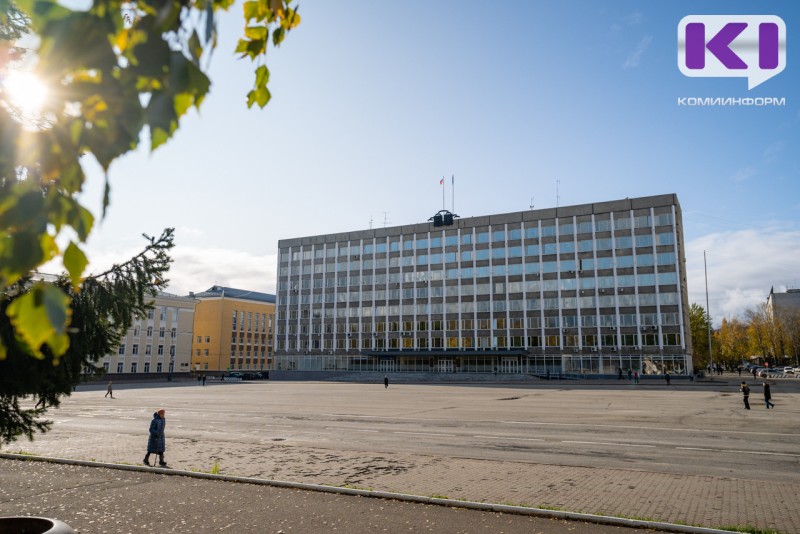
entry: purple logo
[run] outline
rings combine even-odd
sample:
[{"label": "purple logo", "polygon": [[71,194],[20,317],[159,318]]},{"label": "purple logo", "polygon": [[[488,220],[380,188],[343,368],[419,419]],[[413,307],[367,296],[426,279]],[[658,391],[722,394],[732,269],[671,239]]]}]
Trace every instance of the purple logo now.
[{"label": "purple logo", "polygon": [[782,19],[773,15],[690,15],[681,20],[678,27],[678,65],[681,72],[688,77],[748,77],[748,90],[753,88],[784,70],[786,63],[786,26]]}]

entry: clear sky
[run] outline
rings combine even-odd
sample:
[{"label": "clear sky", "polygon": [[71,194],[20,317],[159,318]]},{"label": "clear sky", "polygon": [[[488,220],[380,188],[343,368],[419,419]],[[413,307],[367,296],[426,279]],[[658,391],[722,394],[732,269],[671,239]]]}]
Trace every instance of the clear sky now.
[{"label": "clear sky", "polygon": [[[800,287],[800,6],[795,0],[750,2],[548,0],[498,2],[451,0],[389,2],[364,0],[301,0],[302,23],[269,58],[272,100],[265,110],[247,110],[244,98],[252,83],[253,65],[232,55],[242,24],[240,4],[220,20],[221,41],[211,64],[212,91],[199,113],[187,116],[173,141],[151,154],[142,148],[111,167],[112,198],[109,213],[89,242],[93,270],[123,259],[143,244],[140,233],[158,234],[167,225],[177,228],[171,290],[180,294],[219,284],[269,292],[275,291],[277,243],[279,239],[392,225],[422,223],[443,206],[439,179],[447,176],[447,208],[451,208],[450,175],[455,175],[455,212],[464,217],[540,208],[676,192],[683,209],[690,301],[704,304],[703,251],[707,251],[711,315],[718,320],[765,300],[770,288]],[[750,91],[744,78],[688,78],[677,69],[678,21],[691,14],[770,14],[780,16],[788,26],[786,70]],[[785,97],[782,107],[679,107],[680,97]],[[97,213],[102,199],[102,176],[92,167],[84,202]]]}]

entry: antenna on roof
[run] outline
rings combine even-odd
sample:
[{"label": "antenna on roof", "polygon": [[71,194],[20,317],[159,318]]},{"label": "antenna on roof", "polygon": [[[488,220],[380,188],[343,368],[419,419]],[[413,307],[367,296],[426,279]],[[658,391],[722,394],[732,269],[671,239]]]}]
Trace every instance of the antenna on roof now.
[{"label": "antenna on roof", "polygon": [[386,227],[389,221],[388,216],[389,212],[385,211],[383,212],[382,212],[384,216],[384,222],[383,224],[384,228]]},{"label": "antenna on roof", "polygon": [[560,180],[557,180],[557,194],[556,201],[557,199],[556,205],[557,209],[559,207],[560,199],[560,195],[559,191],[560,187]]},{"label": "antenna on roof", "polygon": [[530,210],[533,210],[534,208],[534,197],[531,197],[530,207],[529,205]]},{"label": "antenna on roof", "polygon": [[372,229],[373,229],[373,218],[372,214],[370,215],[369,228]]}]

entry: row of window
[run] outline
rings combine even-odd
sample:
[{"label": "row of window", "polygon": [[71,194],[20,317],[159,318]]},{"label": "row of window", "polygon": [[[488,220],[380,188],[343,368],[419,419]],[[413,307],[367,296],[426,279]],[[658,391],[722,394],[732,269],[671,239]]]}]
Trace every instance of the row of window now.
[{"label": "row of window", "polygon": [[[168,314],[171,316],[172,323],[177,323],[178,319],[178,307],[173,307],[161,306],[147,310],[147,319],[153,320],[155,315],[156,311],[158,312],[160,321],[165,321]],[[138,323],[141,321],[137,318],[136,322]]]},{"label": "row of window", "polygon": [[[593,224],[590,220],[575,224],[571,222],[561,224],[557,226],[553,223],[543,222],[541,228],[537,225],[523,229],[495,230],[491,232],[482,230],[457,235],[442,237],[431,236],[427,233],[414,235],[403,239],[402,246],[404,250],[436,248],[447,246],[467,245],[475,243],[483,243],[519,240],[523,238],[530,239],[560,235],[589,234],[593,232],[610,232],[613,226],[615,231],[631,230],[633,228],[652,228],[655,221],[655,227],[671,226],[673,222],[672,214],[660,214],[652,218],[648,215],[637,216],[632,218],[627,214],[612,221],[608,219],[595,220]],[[332,243],[323,248],[318,246],[315,250],[293,251],[290,257],[293,261],[352,255],[383,253],[401,250],[400,238],[392,237],[389,243],[383,242],[373,243],[369,240],[362,244]],[[288,252],[281,251],[280,262],[288,262],[290,258]]]},{"label": "row of window", "polygon": [[[131,355],[138,355],[140,346],[139,344],[132,344]],[[118,355],[125,355],[127,349],[125,344],[118,346]],[[145,350],[144,354],[148,355],[152,354],[152,345],[149,344],[145,346]],[[157,347],[157,355],[164,355],[164,345],[160,344]],[[170,346],[170,355],[174,356],[175,352],[175,346],[174,344]]]},{"label": "row of window", "polygon": [[[154,330],[154,326],[149,326],[145,328],[146,337],[150,338],[153,337]],[[142,330],[140,326],[133,326],[133,336],[136,337],[140,336]],[[160,338],[165,338],[167,331],[165,327],[160,327],[158,333]],[[177,331],[176,328],[172,328],[169,332],[170,336],[173,340],[174,344],[174,339],[177,335]]]},{"label": "row of window", "polygon": [[[568,294],[580,289],[581,295],[614,293],[614,277],[600,277],[580,280],[580,285],[576,279],[548,280],[553,284],[547,284],[551,289],[540,289],[542,285],[539,280],[523,282],[496,282],[492,284],[473,284],[457,286],[421,286],[414,288],[379,290],[345,291],[298,295],[292,295],[281,300],[291,306],[315,304],[382,302],[388,300],[467,297],[486,295],[497,295],[504,296],[508,293],[509,298],[522,298],[523,291],[529,296],[547,292],[556,293],[560,291]],[[618,276],[616,280],[616,291],[623,293],[634,293],[638,287],[639,292],[646,291],[654,291],[656,284],[661,287],[662,292],[670,292],[677,284],[677,275],[673,272],[668,273],[650,274]],[[585,304],[580,307],[586,307],[592,304]]]},{"label": "row of window", "polygon": [[[252,351],[253,357],[259,357],[259,352],[261,358],[264,358],[267,353],[263,348],[260,352],[256,350]],[[246,358],[250,358],[251,354],[251,350],[239,350],[239,356],[246,354]],[[202,349],[202,357],[209,357],[209,349]],[[195,357],[201,357],[201,350],[196,348],[195,353]],[[234,356],[236,355],[235,347],[231,347],[231,355]]]},{"label": "row of window", "polygon": [[[257,332],[261,331],[266,332],[268,324],[270,329],[272,328],[272,315],[258,313],[239,311],[234,309],[232,313],[232,330],[237,330],[237,325],[240,330],[245,331],[245,327],[248,332],[254,331]],[[208,337],[206,337],[206,342],[209,342]],[[198,338],[198,343],[200,342]]]},{"label": "row of window", "polygon": [[[124,372],[124,362],[117,362],[116,373],[120,374]],[[144,362],[142,372],[147,373],[151,373],[151,367],[150,362]],[[130,365],[130,373],[138,373],[138,366],[137,362],[132,362]],[[157,361],[155,373],[161,373],[163,368],[162,363]],[[105,372],[109,372],[110,366],[110,362],[106,362],[103,364]]]},{"label": "row of window", "polygon": [[365,339],[323,339],[279,341],[279,350],[349,350],[436,349],[464,349],[483,348],[487,349],[520,348],[526,349],[547,347],[556,348],[582,348],[589,351],[610,348],[633,347],[633,348],[671,346],[681,346],[681,335],[677,333],[652,334],[619,334],[589,335],[503,336],[415,338]]},{"label": "row of window", "polygon": [[[372,333],[401,332],[405,335],[413,335],[414,332],[472,330],[498,330],[507,329],[573,328],[580,326],[584,328],[605,327],[640,327],[647,330],[657,330],[659,326],[680,326],[680,315],[676,312],[666,312],[659,314],[654,313],[632,314],[603,314],[599,315],[530,317],[526,318],[497,318],[434,320],[400,321],[351,323],[341,322],[336,323],[288,325],[289,334],[351,333]],[[278,334],[283,336],[287,331],[286,325],[280,325]]]},{"label": "row of window", "polygon": [[[322,319],[354,317],[374,317],[450,314],[467,314],[489,312],[532,312],[537,313],[544,310],[567,310],[605,308],[615,308],[678,305],[681,297],[675,292],[663,292],[661,293],[631,293],[599,295],[520,299],[448,302],[442,302],[407,304],[339,307],[333,308],[316,308],[311,313],[312,317]],[[297,318],[296,310],[282,310],[278,311],[278,320],[283,321],[287,318]]]},{"label": "row of window", "polygon": [[[630,254],[592,258],[575,259],[571,257],[548,261],[529,260],[524,263],[508,264],[497,262],[505,259],[504,254],[498,257],[492,256],[492,266],[475,267],[474,272],[472,259],[467,260],[468,268],[462,259],[461,268],[455,267],[447,268],[448,279],[468,278],[486,276],[491,272],[494,276],[547,273],[625,268],[676,265],[676,256],[674,252],[665,252],[654,254],[647,252],[638,253],[634,255]],[[388,268],[440,266],[444,257],[446,263],[451,263],[447,254],[412,256],[373,260],[356,260],[344,263],[328,264],[304,265],[301,270],[296,269],[290,272],[292,277],[325,274],[340,273],[336,279],[347,279],[357,273],[364,272],[363,277],[371,276],[372,271],[384,271]],[[476,251],[475,260],[490,260],[490,250]],[[286,279],[290,274],[289,267],[280,267],[280,277]],[[282,280],[278,287],[279,291],[287,291],[290,287],[288,281]],[[389,277],[406,273],[374,274],[376,279],[382,276]],[[442,270],[431,269],[431,276],[435,273],[442,273]],[[428,270],[424,268],[416,271],[424,273]],[[296,282],[293,281],[291,289],[295,289]],[[512,259],[520,256],[508,256]],[[334,280],[332,276],[325,280]],[[495,251],[506,249],[491,249]]]}]

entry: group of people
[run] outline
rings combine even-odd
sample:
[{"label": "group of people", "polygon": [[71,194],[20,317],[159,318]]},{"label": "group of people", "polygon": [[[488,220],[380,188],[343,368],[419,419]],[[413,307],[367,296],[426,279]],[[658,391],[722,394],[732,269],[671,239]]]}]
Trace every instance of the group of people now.
[{"label": "group of people", "polygon": [[[775,404],[771,402],[771,392],[769,383],[764,382],[763,386],[763,390],[765,405],[766,409],[774,408]],[[743,395],[743,402],[746,410],[750,410],[749,397],[750,393],[750,389],[744,380],[741,384],[740,389]]]}]

